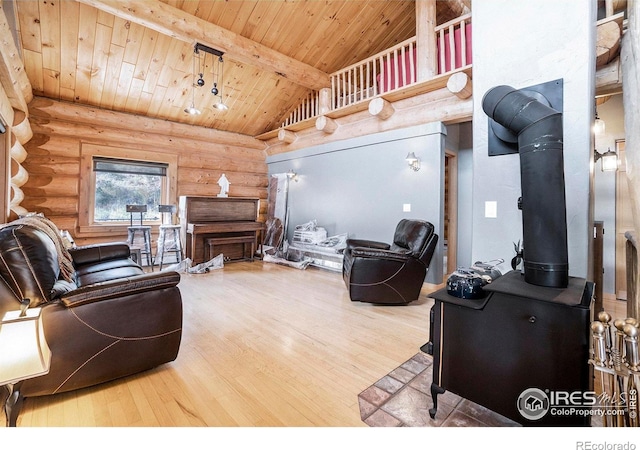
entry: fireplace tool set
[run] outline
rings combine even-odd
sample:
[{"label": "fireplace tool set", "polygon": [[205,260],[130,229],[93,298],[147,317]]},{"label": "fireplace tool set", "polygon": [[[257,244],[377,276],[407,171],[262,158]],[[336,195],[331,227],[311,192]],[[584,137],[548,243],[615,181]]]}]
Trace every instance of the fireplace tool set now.
[{"label": "fireplace tool set", "polygon": [[611,323],[611,315],[604,311],[598,314],[598,320],[591,322],[592,342],[591,358],[589,362],[593,366],[600,379],[602,387],[602,392],[599,396],[600,404],[604,409],[604,426],[611,427],[639,427],[638,387],[640,383],[640,363],[638,339],[640,322],[635,318],[617,319]]}]

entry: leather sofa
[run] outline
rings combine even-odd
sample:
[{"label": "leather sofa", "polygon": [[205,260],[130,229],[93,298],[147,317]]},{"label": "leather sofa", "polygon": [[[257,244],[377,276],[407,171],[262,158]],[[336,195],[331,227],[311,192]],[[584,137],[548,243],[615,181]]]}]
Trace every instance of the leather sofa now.
[{"label": "leather sofa", "polygon": [[343,266],[343,278],[351,300],[371,303],[404,305],[418,299],[423,284],[438,241],[438,236],[434,231],[434,226],[427,221],[403,219],[398,224],[395,231],[392,244],[370,240],[348,239],[344,253]]},{"label": "leather sofa", "polygon": [[0,227],[0,313],[19,309],[21,299],[30,298],[30,307],[41,307],[44,332],[52,354],[49,374],[19,382],[17,389],[6,401],[5,407],[8,421],[15,423],[23,398],[60,393],[95,385],[147,370],[175,359],[178,353],[182,335],[182,300],[178,285],[181,276],[175,272],[146,273],[129,258],[130,252],[127,243],[101,244],[66,250],[57,239],[55,225],[45,219],[41,219],[43,226],[33,227],[20,219]]}]

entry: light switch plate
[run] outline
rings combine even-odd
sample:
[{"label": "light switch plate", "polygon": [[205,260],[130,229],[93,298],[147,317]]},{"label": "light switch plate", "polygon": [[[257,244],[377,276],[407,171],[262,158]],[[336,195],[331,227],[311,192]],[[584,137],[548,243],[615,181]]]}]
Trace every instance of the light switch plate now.
[{"label": "light switch plate", "polygon": [[411,204],[403,204],[403,212],[411,212]]},{"label": "light switch plate", "polygon": [[485,204],[485,217],[488,218],[497,218],[497,202],[495,201],[486,201]]}]

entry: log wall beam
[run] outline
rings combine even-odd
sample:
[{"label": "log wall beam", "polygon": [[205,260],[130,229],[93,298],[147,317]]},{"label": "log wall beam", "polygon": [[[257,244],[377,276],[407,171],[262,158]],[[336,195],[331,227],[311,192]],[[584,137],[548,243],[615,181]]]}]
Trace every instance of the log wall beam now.
[{"label": "log wall beam", "polygon": [[381,119],[386,120],[394,114],[395,110],[392,104],[388,101],[380,97],[377,97],[370,101],[368,108],[369,113],[374,116],[376,116]]},{"label": "log wall beam", "polygon": [[33,97],[31,84],[28,78],[19,52],[14,42],[13,36],[10,29],[4,9],[5,6],[0,6],[0,81],[13,108],[24,112],[28,111],[27,105]]},{"label": "log wall beam", "polygon": [[597,26],[596,55],[596,68],[599,68],[607,64],[619,55],[620,48],[620,43],[622,32],[620,25],[615,21],[610,21]]},{"label": "log wall beam", "polygon": [[290,144],[296,141],[297,137],[296,133],[288,130],[282,129],[278,131],[278,140],[284,142],[288,144]]},{"label": "log wall beam", "polygon": [[294,59],[256,42],[185,12],[168,4],[155,0],[77,0],[80,2],[129,21],[191,44],[201,43],[224,52],[225,58],[250,65],[283,77],[291,82],[307,88],[317,90],[330,86],[330,79],[328,74],[314,67]]},{"label": "log wall beam", "polygon": [[596,88],[596,96],[600,96],[618,94],[622,92],[622,66],[619,58],[615,58],[612,62],[601,68],[597,69],[596,74],[595,86]]},{"label": "log wall beam", "polygon": [[325,116],[321,116],[316,119],[315,125],[317,130],[330,134],[334,133],[337,129],[339,125],[336,121],[332,119]]},{"label": "log wall beam", "polygon": [[[0,116],[2,117],[3,125],[10,134],[1,138],[6,140],[2,147],[1,156],[3,173],[0,177],[0,194],[1,198],[0,203],[1,212],[0,219],[4,222],[9,219],[12,212],[18,215],[24,214],[26,210],[20,205],[25,196],[20,188],[28,178],[28,173],[21,165],[19,161],[12,159],[9,140],[19,139],[23,144],[30,139],[32,135],[28,118],[28,104],[33,97],[31,85],[29,81],[19,52],[14,41],[4,8],[12,5],[6,2],[0,6],[0,89],[2,93],[0,97]],[[16,170],[9,171],[9,167]],[[15,126],[15,132],[11,128]]]},{"label": "log wall beam", "polygon": [[463,100],[451,94],[445,87],[436,91],[393,102],[395,113],[386,120],[381,120],[376,116],[372,116],[368,110],[360,111],[340,118],[339,126],[334,133],[329,134],[318,130],[313,125],[297,131],[297,140],[291,144],[286,144],[274,137],[266,141],[268,147],[266,151],[267,155],[273,155],[325,144],[345,139],[369,135],[376,133],[399,129],[436,121],[440,121],[446,124],[452,124],[471,121],[473,114],[473,102],[471,98]]},{"label": "log wall beam", "polygon": [[447,82],[447,86],[448,90],[457,96],[462,99],[466,99],[472,96],[473,91],[472,86],[471,78],[467,74],[463,72],[457,72],[450,76]]},{"label": "log wall beam", "polygon": [[417,81],[422,81],[430,79],[437,73],[437,49],[435,28],[437,24],[436,9],[436,0],[416,0],[416,24],[417,56]]}]

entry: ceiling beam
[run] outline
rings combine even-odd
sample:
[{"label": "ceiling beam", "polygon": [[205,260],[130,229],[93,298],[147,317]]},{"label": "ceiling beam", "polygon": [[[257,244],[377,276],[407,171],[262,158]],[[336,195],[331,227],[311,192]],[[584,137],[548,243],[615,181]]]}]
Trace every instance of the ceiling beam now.
[{"label": "ceiling beam", "polygon": [[242,36],[218,26],[157,0],[78,0],[79,2],[109,13],[121,18],[191,44],[201,43],[222,51],[229,60],[247,64],[286,78],[290,82],[315,90],[330,86],[329,74]]},{"label": "ceiling beam", "polygon": [[8,19],[5,13],[4,7],[0,7],[0,83],[4,89],[12,107],[22,111],[28,113],[27,105],[33,97],[31,84],[28,78],[19,52],[15,44]]}]

